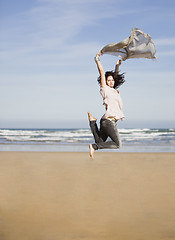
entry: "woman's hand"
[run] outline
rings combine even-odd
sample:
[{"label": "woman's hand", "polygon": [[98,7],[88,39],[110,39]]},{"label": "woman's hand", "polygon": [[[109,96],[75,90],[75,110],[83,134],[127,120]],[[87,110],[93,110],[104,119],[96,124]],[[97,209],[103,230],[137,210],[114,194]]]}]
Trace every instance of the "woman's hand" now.
[{"label": "woman's hand", "polygon": [[101,60],[99,58],[102,54],[100,50],[96,55],[95,60],[96,63]]},{"label": "woman's hand", "polygon": [[97,54],[98,56],[102,55],[101,49]]},{"label": "woman's hand", "polygon": [[119,59],[116,64],[116,65],[120,66],[122,61],[123,60]]},{"label": "woman's hand", "polygon": [[121,64],[122,60],[120,59],[119,59],[116,64],[115,69],[115,73],[118,74],[119,72],[119,67]]}]

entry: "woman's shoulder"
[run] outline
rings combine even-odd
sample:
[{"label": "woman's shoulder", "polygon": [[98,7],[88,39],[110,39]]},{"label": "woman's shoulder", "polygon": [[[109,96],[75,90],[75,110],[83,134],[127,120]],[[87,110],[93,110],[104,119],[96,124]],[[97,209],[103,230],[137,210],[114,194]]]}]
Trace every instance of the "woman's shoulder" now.
[{"label": "woman's shoulder", "polygon": [[112,88],[110,86],[106,85],[102,87],[100,87],[100,91],[104,92],[103,91],[113,92],[117,92],[119,94],[120,93],[118,89]]},{"label": "woman's shoulder", "polygon": [[109,89],[109,86],[105,85],[100,87],[100,91],[105,91]]}]

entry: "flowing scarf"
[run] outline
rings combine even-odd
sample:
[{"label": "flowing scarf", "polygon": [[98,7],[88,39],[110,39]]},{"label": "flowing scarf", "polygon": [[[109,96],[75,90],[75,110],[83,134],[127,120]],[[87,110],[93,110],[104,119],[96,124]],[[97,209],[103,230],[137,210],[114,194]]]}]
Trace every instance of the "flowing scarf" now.
[{"label": "flowing scarf", "polygon": [[112,43],[107,45],[101,50],[102,54],[108,54],[117,56],[124,60],[132,58],[143,58],[154,59],[156,58],[155,53],[156,53],[156,49],[154,43],[151,38],[149,34],[146,34],[141,30],[137,28],[133,28],[131,32],[131,36],[118,43]]}]

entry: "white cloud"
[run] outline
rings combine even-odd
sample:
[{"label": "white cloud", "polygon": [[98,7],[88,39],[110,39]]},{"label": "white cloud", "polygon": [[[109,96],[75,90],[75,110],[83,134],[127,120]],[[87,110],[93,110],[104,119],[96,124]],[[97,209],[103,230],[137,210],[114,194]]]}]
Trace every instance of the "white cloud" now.
[{"label": "white cloud", "polygon": [[170,37],[168,38],[162,38],[154,39],[155,44],[158,51],[157,52],[158,57],[161,56],[170,57],[175,56],[175,37]]},{"label": "white cloud", "polygon": [[[98,2],[99,0],[92,1],[86,0],[79,2],[79,0],[69,0],[65,1],[59,0],[38,0],[38,6],[32,7],[29,11],[19,15],[19,19],[16,19],[9,29],[4,29],[4,35],[6,40],[1,45],[5,48],[1,52],[1,57],[4,65],[20,68],[23,66],[27,68],[34,66],[65,66],[69,64],[77,64],[82,65],[82,57],[87,59],[87,57],[95,54],[99,47],[99,42],[97,43],[93,41],[82,42],[78,40],[82,30],[83,30],[88,26],[93,26],[98,24],[100,20],[104,19],[111,18],[117,15],[116,11],[108,3],[108,12],[105,6],[106,0]],[[125,14],[129,12],[126,10],[119,13],[120,14]],[[110,4],[115,0],[109,0]]]},{"label": "white cloud", "polygon": [[158,46],[170,46],[171,45],[175,46],[175,37],[170,37],[172,38],[162,38],[154,39],[155,44]]},{"label": "white cloud", "polygon": [[158,53],[160,57],[161,56],[167,56],[172,57],[170,56],[175,56],[175,50],[171,51],[161,51]]},{"label": "white cloud", "polygon": [[32,52],[36,55],[42,51],[44,52],[60,50],[62,51],[73,39],[77,40],[76,38],[80,32],[84,27],[89,26],[96,25],[100,19],[106,18],[110,18],[112,14],[104,11],[100,6],[99,8],[99,12],[95,12],[89,5],[89,1],[83,1],[83,4],[76,5],[72,5],[66,4],[72,1],[47,1],[47,4],[43,4],[43,1],[39,1],[40,3],[38,7],[34,7],[27,12],[21,14],[8,25],[8,29],[4,26],[1,32],[1,45],[6,52],[9,51],[9,56],[11,52],[12,53],[18,53],[18,56],[26,50],[26,54],[31,54]]},{"label": "white cloud", "polygon": [[88,26],[98,26],[100,20],[108,19],[116,17],[118,15],[125,15],[133,12],[133,10],[129,10],[125,9],[124,10],[118,9],[118,11],[113,7],[115,2],[120,2],[120,0],[100,0],[82,0],[84,1],[76,0],[37,0],[38,4],[37,6],[31,8],[29,11],[19,15],[18,19],[14,19],[11,23],[8,30],[4,28],[1,34],[5,36],[4,47],[8,50],[10,47],[10,51],[14,48],[19,50],[24,47],[30,52],[33,47],[33,51],[50,51],[60,49],[74,39],[76,40],[81,32],[81,30]]},{"label": "white cloud", "polygon": [[37,0],[37,2],[44,2],[57,4],[64,3],[72,5],[79,4],[77,5],[81,4],[94,3],[92,4],[97,3],[108,3],[117,2],[121,2],[121,0]]}]

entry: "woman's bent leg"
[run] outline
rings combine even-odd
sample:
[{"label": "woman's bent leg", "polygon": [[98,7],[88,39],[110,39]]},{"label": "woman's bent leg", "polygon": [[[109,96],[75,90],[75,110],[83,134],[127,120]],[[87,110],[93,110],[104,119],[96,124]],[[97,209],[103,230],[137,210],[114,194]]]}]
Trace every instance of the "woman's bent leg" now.
[{"label": "woman's bent leg", "polygon": [[95,144],[92,144],[92,147],[96,150],[98,150],[99,147],[97,146],[101,144],[105,141],[106,141],[107,137],[107,135],[102,131],[98,129],[96,121],[90,121],[89,124],[90,122],[90,127],[95,140]]},{"label": "woman's bent leg", "polygon": [[100,126],[100,132],[108,136],[113,140],[111,141],[106,141],[108,142],[103,141],[98,143],[97,144],[98,149],[114,149],[119,148],[121,147],[121,143],[118,131],[116,127],[116,123],[110,120],[106,119],[101,119]]}]

